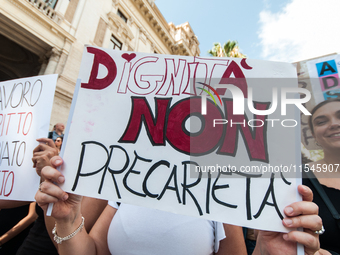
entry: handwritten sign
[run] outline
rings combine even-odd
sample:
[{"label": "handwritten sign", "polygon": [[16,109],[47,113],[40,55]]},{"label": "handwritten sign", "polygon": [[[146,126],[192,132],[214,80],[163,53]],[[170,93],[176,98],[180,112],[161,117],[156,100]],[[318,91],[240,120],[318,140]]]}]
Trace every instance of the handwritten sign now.
[{"label": "handwritten sign", "polygon": [[[186,57],[115,51],[88,46],[84,51],[80,73],[81,85],[77,87],[69,121],[71,125],[64,144],[64,164],[61,170],[65,176],[66,182],[62,187],[65,191],[132,204],[239,225],[286,232],[281,222],[284,207],[298,199],[296,186],[299,181],[295,178],[300,171],[299,114],[297,107],[284,99],[288,93],[297,88],[296,71],[292,64],[243,59]],[[222,86],[232,84],[227,90]],[[232,90],[236,91],[232,101]]]},{"label": "handwritten sign", "polygon": [[[307,89],[312,93],[312,98],[307,102],[302,105],[310,111],[320,102],[332,98],[340,97],[339,88],[338,70],[340,69],[340,55],[330,54],[330,55],[302,61],[295,63],[297,67],[298,79],[299,87],[302,88]],[[320,146],[317,146],[308,124],[309,117],[301,113],[301,141],[307,150],[320,150]]]},{"label": "handwritten sign", "polygon": [[340,55],[334,55],[312,60],[307,62],[308,69],[310,74],[312,86],[316,103],[317,104],[325,100],[332,98],[340,98],[340,82],[339,78],[340,62]]},{"label": "handwritten sign", "polygon": [[48,75],[25,78],[0,82],[0,185],[0,199],[5,199],[29,201],[34,201],[34,196],[38,187],[40,178],[35,172],[32,161],[33,150],[37,145],[36,139],[47,136],[52,106],[57,77],[57,75]]}]

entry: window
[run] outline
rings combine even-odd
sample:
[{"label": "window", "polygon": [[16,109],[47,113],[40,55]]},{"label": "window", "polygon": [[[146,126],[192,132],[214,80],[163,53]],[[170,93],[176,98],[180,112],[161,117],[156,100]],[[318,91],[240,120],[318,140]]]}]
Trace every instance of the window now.
[{"label": "window", "polygon": [[120,18],[121,17],[124,22],[127,23],[127,19],[125,15],[118,9],[117,14]]},{"label": "window", "polygon": [[113,35],[111,35],[111,39],[110,41],[112,50],[113,49],[122,50],[122,43]]},{"label": "window", "polygon": [[45,3],[50,7],[54,9],[55,9],[56,3],[57,5],[58,0],[45,0]]}]

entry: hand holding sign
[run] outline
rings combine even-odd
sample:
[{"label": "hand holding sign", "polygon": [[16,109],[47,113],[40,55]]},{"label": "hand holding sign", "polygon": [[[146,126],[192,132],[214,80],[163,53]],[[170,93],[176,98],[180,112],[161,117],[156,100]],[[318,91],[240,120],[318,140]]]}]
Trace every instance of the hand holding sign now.
[{"label": "hand holding sign", "polygon": [[43,167],[50,165],[50,160],[53,156],[57,156],[58,152],[56,147],[52,139],[44,138],[40,138],[36,140],[40,143],[39,144],[33,151],[33,157],[32,159],[33,163],[33,167],[36,168],[36,171],[39,176],[41,176],[41,171]]},{"label": "hand holding sign", "polygon": [[52,214],[53,217],[57,219],[74,219],[76,215],[80,213],[81,203],[82,196],[71,194],[66,193],[59,187],[55,184],[60,184],[64,183],[65,179],[63,175],[56,168],[63,163],[62,158],[58,156],[56,156],[51,159],[51,165],[43,168],[41,172],[41,176],[45,181],[41,183],[40,188],[36,194],[35,198],[41,208],[46,211],[49,203],[54,203]]},{"label": "hand holding sign", "polygon": [[[314,234],[314,231],[320,229],[322,225],[321,218],[317,215],[318,211],[317,206],[311,202],[312,194],[310,189],[304,186],[300,185],[298,190],[306,201],[296,202],[285,208],[286,217],[283,222],[286,227],[301,228],[303,227],[305,232],[293,231],[287,234],[275,232],[260,231],[256,247],[253,254],[295,254],[297,241],[305,246],[306,254],[310,255],[315,253],[319,248],[318,236]],[[55,169],[63,163],[61,157],[55,157],[51,159],[52,167],[45,167],[42,171],[42,176],[46,181],[42,183],[41,188],[36,194],[36,200],[41,207],[46,211],[48,203],[54,203],[52,215],[57,220],[57,233],[66,229],[71,232],[78,223],[80,215],[81,196],[66,193],[52,182],[61,183],[65,182],[62,174]],[[95,243],[98,248],[106,250],[108,249],[106,242],[96,243],[100,239],[93,240],[86,232],[82,232],[66,249],[71,249],[78,253],[82,252],[81,248],[87,247],[88,243]],[[114,213],[107,214],[107,209],[104,214],[99,217],[96,230],[106,241],[107,228],[109,223],[112,219]],[[105,220],[106,224],[100,224]]]},{"label": "hand holding sign", "polygon": [[[282,223],[289,228],[304,228],[304,232],[298,231],[293,231],[284,234],[277,232],[260,231],[257,240],[258,244],[255,249],[253,254],[261,254],[260,249],[266,250],[270,254],[283,255],[296,253],[296,243],[304,244],[305,250],[305,254],[312,255],[320,249],[318,235],[313,232],[322,229],[322,221],[318,214],[318,206],[312,202],[313,194],[311,190],[306,186],[300,185],[298,188],[299,192],[302,196],[304,201],[294,203],[286,207],[284,211],[285,211],[286,216]],[[279,247],[285,247],[281,250],[277,249]]]}]

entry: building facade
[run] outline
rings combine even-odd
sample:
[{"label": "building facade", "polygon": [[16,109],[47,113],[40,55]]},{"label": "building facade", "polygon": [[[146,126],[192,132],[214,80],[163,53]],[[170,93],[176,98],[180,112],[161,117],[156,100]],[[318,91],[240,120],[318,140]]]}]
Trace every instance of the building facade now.
[{"label": "building facade", "polygon": [[200,52],[198,40],[188,22],[177,26],[172,23],[168,24],[157,7],[153,0],[0,0],[0,81],[31,76],[57,73],[59,75],[55,95],[50,126],[58,122],[66,123],[80,66],[84,44],[126,51],[193,56],[199,56]]}]

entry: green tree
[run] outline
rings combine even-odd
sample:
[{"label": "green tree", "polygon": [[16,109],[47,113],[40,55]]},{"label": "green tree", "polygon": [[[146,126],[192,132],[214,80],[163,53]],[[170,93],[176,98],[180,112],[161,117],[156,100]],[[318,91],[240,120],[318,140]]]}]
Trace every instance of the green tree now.
[{"label": "green tree", "polygon": [[240,58],[244,58],[247,56],[243,54],[239,51],[238,41],[232,41],[228,40],[228,42],[224,43],[223,48],[220,43],[214,43],[214,45],[212,49],[208,51],[208,54],[215,57],[229,57]]}]

